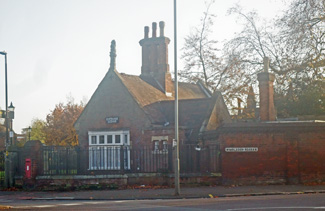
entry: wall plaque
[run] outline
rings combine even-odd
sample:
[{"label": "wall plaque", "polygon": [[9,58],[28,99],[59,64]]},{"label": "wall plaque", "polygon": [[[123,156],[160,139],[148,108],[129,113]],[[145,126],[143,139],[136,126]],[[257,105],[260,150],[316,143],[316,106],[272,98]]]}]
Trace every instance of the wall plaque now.
[{"label": "wall plaque", "polygon": [[228,152],[258,152],[258,147],[229,147],[225,148],[225,151]]},{"label": "wall plaque", "polygon": [[106,120],[107,124],[114,124],[119,122],[119,117],[108,117],[104,120]]}]

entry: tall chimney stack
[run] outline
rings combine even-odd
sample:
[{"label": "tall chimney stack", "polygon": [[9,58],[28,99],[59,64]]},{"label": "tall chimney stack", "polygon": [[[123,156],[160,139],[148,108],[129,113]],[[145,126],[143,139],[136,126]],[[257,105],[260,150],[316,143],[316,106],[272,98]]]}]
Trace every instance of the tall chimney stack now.
[{"label": "tall chimney stack", "polygon": [[274,104],[274,92],[273,83],[275,78],[274,74],[268,72],[269,66],[269,58],[265,56],[264,61],[264,71],[260,73],[258,73],[259,88],[260,96],[260,120],[263,121],[275,121],[276,119],[276,114]]},{"label": "tall chimney stack", "polygon": [[155,22],[152,23],[152,37],[150,38],[148,37],[149,31],[149,27],[145,27],[145,34],[143,39],[139,42],[142,47],[142,62],[141,73],[140,77],[148,83],[164,92],[167,96],[171,96],[173,85],[171,79],[171,75],[169,71],[168,56],[168,45],[170,42],[169,38],[165,37],[164,32],[165,23],[162,20],[159,24],[160,32],[159,37],[157,37],[157,23]]}]

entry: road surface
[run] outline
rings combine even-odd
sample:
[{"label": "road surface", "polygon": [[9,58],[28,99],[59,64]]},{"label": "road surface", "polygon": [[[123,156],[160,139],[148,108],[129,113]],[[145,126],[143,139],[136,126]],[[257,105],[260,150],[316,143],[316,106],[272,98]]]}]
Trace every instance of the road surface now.
[{"label": "road surface", "polygon": [[210,210],[245,211],[252,210],[272,211],[279,210],[325,210],[325,194],[300,194],[298,195],[279,195],[257,196],[234,197],[226,198],[213,198],[191,199],[180,199],[158,200],[134,200],[112,201],[103,200],[95,201],[90,200],[86,201],[72,200],[19,200],[15,201],[7,200],[0,200],[0,204],[3,206],[11,206],[11,210],[90,210],[152,210],[183,210],[187,211]]}]

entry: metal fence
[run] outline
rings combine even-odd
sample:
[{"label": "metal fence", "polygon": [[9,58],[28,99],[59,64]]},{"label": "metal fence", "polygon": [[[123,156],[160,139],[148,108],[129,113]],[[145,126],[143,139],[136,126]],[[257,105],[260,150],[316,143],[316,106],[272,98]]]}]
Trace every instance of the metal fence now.
[{"label": "metal fence", "polygon": [[43,167],[41,172],[45,175],[70,175],[77,174],[78,172],[78,167],[79,161],[78,163],[79,152],[78,148],[56,147],[43,147],[42,158],[42,162],[40,162]]},{"label": "metal fence", "polygon": [[0,151],[0,187],[4,187],[5,175],[5,151]]},{"label": "metal fence", "polygon": [[[61,147],[56,147],[44,146],[34,154],[39,154],[33,160],[33,171],[38,175],[73,175],[96,174],[107,174],[112,173],[116,174],[133,173],[173,173],[173,167],[174,151],[171,146],[161,149],[155,149],[151,146],[132,147],[128,146],[103,146],[89,147],[88,149]],[[190,173],[209,172],[220,173],[220,151],[218,145],[213,145],[201,148],[198,148],[194,145],[182,145],[180,148],[180,167],[181,173]],[[17,174],[23,176],[26,156],[24,156],[24,152],[19,152]]]}]

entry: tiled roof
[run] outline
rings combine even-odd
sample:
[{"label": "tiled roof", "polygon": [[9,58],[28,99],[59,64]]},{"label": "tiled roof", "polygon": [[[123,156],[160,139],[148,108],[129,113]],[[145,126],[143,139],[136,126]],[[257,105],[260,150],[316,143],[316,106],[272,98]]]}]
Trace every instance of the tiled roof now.
[{"label": "tiled roof", "polygon": [[[130,75],[121,73],[117,73],[133,97],[148,115],[154,125],[174,125],[174,87],[172,88],[173,92],[171,97],[166,96],[163,92],[143,80],[138,76]],[[207,114],[213,99],[207,96],[201,87],[197,84],[179,82],[179,86],[178,90],[179,94],[179,125],[188,128],[200,128]]]},{"label": "tiled roof", "polygon": [[[210,109],[213,98],[202,98],[200,99],[187,99],[179,100],[179,125],[188,128],[199,128],[202,124],[206,116]],[[152,118],[153,124],[162,125],[167,124],[173,125],[175,121],[174,116],[174,100],[168,101],[162,101],[151,104],[144,107],[144,109],[149,115]]]},{"label": "tiled roof", "polygon": [[[117,73],[120,77],[122,81],[129,91],[133,96],[140,106],[142,107],[161,101],[169,101],[174,100],[174,90],[171,98],[167,96],[163,92],[144,81],[139,76],[129,75],[122,73]],[[188,99],[207,98],[207,96],[204,92],[199,85],[190,83],[184,83],[180,82],[178,91],[179,95],[179,99]]]}]

